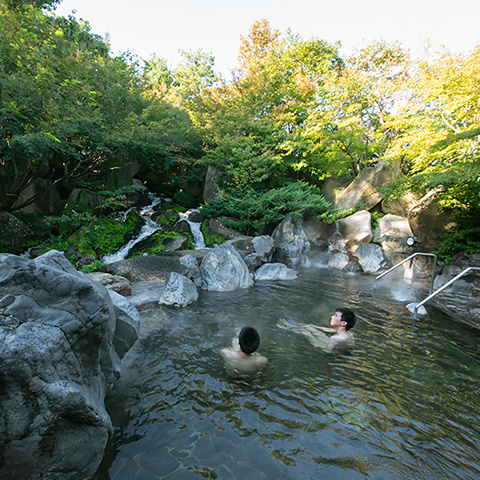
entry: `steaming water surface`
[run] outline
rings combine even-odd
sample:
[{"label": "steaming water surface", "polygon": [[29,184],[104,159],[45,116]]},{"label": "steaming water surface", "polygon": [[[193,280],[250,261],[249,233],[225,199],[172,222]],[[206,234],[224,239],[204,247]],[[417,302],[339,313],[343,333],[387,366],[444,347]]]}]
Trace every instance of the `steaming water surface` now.
[{"label": "steaming water surface", "polygon": [[[480,479],[480,406],[478,334],[438,314],[420,319],[415,330],[404,304],[417,299],[400,284],[386,282],[375,289],[373,277],[349,274],[313,267],[303,271],[295,281],[261,282],[249,289],[226,293],[202,291],[197,303],[182,309],[160,309],[143,313],[141,338],[125,359],[123,376],[107,400],[115,431],[95,480],[199,479],[204,478],[235,479],[396,479],[415,480]],[[347,304],[357,313],[356,346],[350,354],[327,354],[314,348],[304,337],[276,327],[279,317],[300,323],[313,323],[326,326],[335,308]],[[235,379],[227,375],[219,352],[245,324],[259,329],[262,340],[259,352],[269,358],[269,366],[253,379]]]}]

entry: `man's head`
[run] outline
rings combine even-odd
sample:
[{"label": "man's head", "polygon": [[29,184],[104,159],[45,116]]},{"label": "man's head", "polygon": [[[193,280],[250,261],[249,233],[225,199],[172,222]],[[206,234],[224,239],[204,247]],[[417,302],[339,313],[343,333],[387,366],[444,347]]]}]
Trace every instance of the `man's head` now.
[{"label": "man's head", "polygon": [[336,311],[337,312],[341,313],[341,320],[342,322],[346,322],[345,328],[347,331],[351,329],[355,324],[356,320],[354,312],[350,309],[346,307],[340,307],[342,308],[337,308]]},{"label": "man's head", "polygon": [[242,351],[246,354],[250,354],[256,351],[259,346],[260,342],[260,337],[256,329],[252,327],[246,327],[242,328],[239,335],[239,344]]}]

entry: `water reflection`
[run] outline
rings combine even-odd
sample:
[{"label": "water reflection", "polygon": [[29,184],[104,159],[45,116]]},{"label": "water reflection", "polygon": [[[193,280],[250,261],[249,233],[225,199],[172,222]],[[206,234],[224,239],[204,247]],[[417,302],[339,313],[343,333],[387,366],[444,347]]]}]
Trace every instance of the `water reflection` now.
[{"label": "water reflection", "polygon": [[[374,289],[372,277],[341,274],[323,269],[310,268],[293,281],[275,283],[263,282],[247,290],[230,293],[202,292],[199,301],[184,309],[161,309],[143,314],[142,337],[126,358],[124,375],[107,400],[115,430],[96,480],[232,478],[281,479],[317,478],[328,479],[477,479],[480,475],[480,415],[478,335],[440,316],[423,318],[414,331],[404,304],[391,296],[392,283]],[[327,326],[333,309],[342,305],[349,305],[357,314],[355,349],[349,354],[331,355],[313,348],[305,338],[275,327],[279,318]],[[269,358],[269,365],[252,380],[234,379],[227,375],[219,351],[231,342],[231,338],[246,324],[256,327],[262,338],[259,352]]]}]

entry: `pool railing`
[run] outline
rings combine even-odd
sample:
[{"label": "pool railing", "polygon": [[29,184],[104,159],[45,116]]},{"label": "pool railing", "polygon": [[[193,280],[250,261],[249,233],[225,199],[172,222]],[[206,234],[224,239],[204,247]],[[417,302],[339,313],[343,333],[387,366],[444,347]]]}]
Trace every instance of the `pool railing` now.
[{"label": "pool railing", "polygon": [[417,318],[418,309],[433,298],[451,285],[466,274],[471,271],[480,271],[480,267],[468,267],[456,276],[447,282],[441,287],[433,293],[431,292],[428,297],[427,297],[415,306],[413,312],[413,322],[412,326],[415,327],[416,322]]},{"label": "pool railing", "polygon": [[[435,276],[436,267],[437,261],[437,255],[430,253],[416,252],[384,272],[375,278],[375,284],[376,286],[376,281],[394,270],[408,261],[410,261],[410,266],[413,272],[413,262],[416,256],[428,256],[433,257],[434,261],[433,262],[429,291],[429,295],[431,295],[433,291],[433,284]],[[413,282],[413,277],[412,280]]]}]

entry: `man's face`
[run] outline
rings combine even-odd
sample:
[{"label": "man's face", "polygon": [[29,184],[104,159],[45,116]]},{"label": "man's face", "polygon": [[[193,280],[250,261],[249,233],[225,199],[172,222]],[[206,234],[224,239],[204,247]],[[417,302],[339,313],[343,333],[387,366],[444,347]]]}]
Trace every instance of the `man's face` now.
[{"label": "man's face", "polygon": [[342,316],[341,312],[336,311],[331,317],[330,325],[334,327],[343,325],[342,324]]}]

